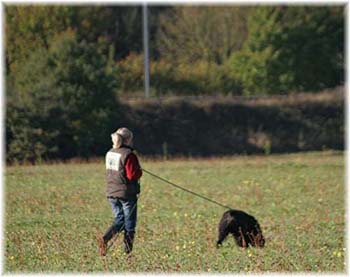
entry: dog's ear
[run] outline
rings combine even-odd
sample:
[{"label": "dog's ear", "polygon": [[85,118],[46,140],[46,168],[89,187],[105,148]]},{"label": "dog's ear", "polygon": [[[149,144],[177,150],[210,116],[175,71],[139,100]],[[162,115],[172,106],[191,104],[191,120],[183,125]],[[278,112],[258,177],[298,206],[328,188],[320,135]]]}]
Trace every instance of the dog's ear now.
[{"label": "dog's ear", "polygon": [[255,236],[254,241],[255,245],[259,247],[264,247],[265,243],[265,240],[261,232],[260,232]]}]

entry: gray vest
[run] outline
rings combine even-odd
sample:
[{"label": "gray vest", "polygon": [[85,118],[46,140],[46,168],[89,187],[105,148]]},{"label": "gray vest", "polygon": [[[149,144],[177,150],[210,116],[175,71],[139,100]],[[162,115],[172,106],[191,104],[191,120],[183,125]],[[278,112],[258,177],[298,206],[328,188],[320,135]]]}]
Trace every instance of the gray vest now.
[{"label": "gray vest", "polygon": [[107,179],[106,196],[109,197],[113,197],[125,199],[134,199],[140,191],[140,189],[138,181],[130,182],[127,180],[125,167],[125,163],[127,158],[130,153],[132,153],[132,149],[127,147],[121,147],[121,148],[109,150],[106,155],[106,175]]}]

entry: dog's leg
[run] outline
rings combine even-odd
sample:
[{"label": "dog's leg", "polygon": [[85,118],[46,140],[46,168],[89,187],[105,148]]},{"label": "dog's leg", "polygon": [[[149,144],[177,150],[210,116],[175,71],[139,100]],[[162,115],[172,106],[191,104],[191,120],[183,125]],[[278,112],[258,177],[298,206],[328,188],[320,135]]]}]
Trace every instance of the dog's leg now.
[{"label": "dog's leg", "polygon": [[239,231],[233,235],[237,245],[240,247],[244,248],[248,247],[247,241],[245,236],[244,235],[242,231],[242,229],[243,228],[239,227]]},{"label": "dog's leg", "polygon": [[225,239],[229,233],[228,228],[225,224],[220,224],[219,227],[219,232],[218,232],[219,234],[216,246],[219,247]]}]

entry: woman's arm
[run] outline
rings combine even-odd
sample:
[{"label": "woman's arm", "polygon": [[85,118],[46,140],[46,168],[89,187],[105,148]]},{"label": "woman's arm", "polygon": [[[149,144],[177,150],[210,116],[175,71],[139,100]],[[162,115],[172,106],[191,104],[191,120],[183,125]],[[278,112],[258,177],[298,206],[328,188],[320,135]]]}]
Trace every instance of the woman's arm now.
[{"label": "woman's arm", "polygon": [[125,166],[126,172],[126,176],[129,182],[130,181],[137,181],[142,175],[142,171],[137,157],[134,153],[130,153],[126,160]]}]

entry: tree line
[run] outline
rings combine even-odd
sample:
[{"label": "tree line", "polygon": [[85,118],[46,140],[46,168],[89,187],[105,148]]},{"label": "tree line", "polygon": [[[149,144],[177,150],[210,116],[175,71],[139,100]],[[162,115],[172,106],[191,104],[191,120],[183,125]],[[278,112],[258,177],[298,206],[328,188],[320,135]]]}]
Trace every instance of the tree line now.
[{"label": "tree line", "polygon": [[[126,95],[140,95],[143,90],[142,8],[138,6],[121,6],[5,5],[6,104],[6,147],[8,160],[32,160],[56,158],[87,157],[103,153],[106,149],[106,138],[115,127],[129,119],[117,98]],[[253,7],[245,6],[219,7],[203,6],[149,6],[151,95],[181,95],[222,94],[233,95],[286,94],[299,91],[312,92],[342,84],[344,80],[344,6],[269,6]]]}]

